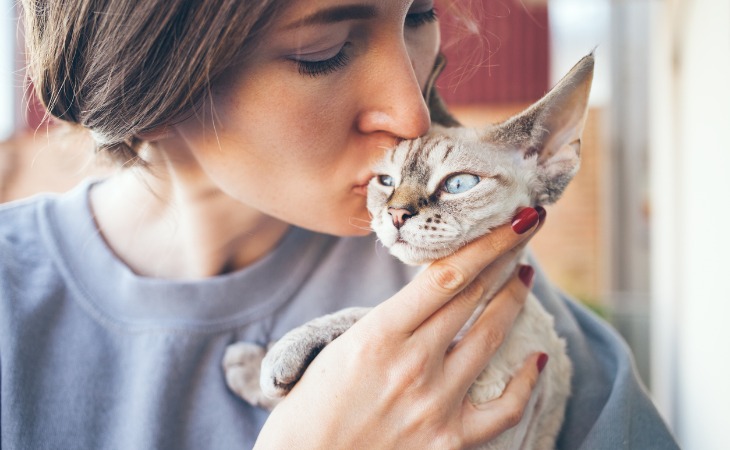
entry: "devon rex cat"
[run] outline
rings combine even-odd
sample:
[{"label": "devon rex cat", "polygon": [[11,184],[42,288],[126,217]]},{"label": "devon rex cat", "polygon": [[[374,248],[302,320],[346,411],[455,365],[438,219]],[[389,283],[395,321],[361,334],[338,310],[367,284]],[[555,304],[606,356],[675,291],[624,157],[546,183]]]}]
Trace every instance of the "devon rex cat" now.
[{"label": "devon rex cat", "polygon": [[[594,58],[592,54],[583,58],[546,96],[523,112],[501,123],[480,131],[454,126],[449,128],[437,125],[424,137],[402,142],[388,152],[375,169],[376,175],[369,184],[367,206],[372,216],[372,226],[380,240],[396,257],[409,264],[425,264],[448,255],[477,237],[510,220],[518,208],[554,203],[579,168],[581,138],[593,74]],[[499,397],[510,379],[529,354],[540,351],[549,354],[550,361],[542,374],[521,423],[482,448],[503,448],[544,449],[553,448],[563,419],[570,388],[572,366],[566,354],[565,343],[554,331],[552,318],[531,294],[508,336],[485,370],[472,386],[469,393],[471,401],[479,403]],[[366,313],[369,308],[350,308],[311,321],[290,332],[266,350],[254,344],[238,343],[229,347],[224,359],[227,381],[231,389],[252,404],[271,409],[293,386],[318,352]],[[494,287],[482,300],[485,306],[517,267],[519,256],[511,261]],[[460,334],[465,332],[484,307],[476,311]]]}]

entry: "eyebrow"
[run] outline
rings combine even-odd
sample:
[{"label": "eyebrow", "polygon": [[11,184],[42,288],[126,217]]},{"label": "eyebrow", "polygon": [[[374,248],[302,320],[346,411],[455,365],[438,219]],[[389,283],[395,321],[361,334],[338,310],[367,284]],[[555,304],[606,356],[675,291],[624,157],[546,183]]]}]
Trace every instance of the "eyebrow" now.
[{"label": "eyebrow", "polygon": [[371,5],[364,5],[355,4],[351,5],[336,6],[320,10],[310,15],[296,21],[284,27],[284,29],[290,29],[302,26],[333,23],[337,22],[350,20],[371,19],[377,17],[378,13],[377,9]]}]

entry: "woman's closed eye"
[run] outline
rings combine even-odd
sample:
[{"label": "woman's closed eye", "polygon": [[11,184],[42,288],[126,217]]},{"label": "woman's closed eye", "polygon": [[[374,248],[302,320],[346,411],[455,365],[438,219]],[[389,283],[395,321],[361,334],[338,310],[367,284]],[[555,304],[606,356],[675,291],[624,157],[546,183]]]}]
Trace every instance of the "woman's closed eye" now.
[{"label": "woman's closed eye", "polygon": [[407,14],[405,20],[405,26],[411,28],[416,28],[426,24],[434,22],[438,20],[437,14],[435,9],[431,7],[431,9],[423,12],[411,13]]},{"label": "woman's closed eye", "polygon": [[315,77],[322,75],[326,75],[331,73],[346,66],[350,58],[347,52],[349,48],[352,44],[346,41],[335,55],[331,57],[319,60],[314,59],[310,60],[306,59],[306,55],[296,58],[292,56],[292,60],[296,62],[300,74]]},{"label": "woman's closed eye", "polygon": [[[353,44],[349,41],[344,43],[337,53],[330,57],[319,59],[314,55],[302,55],[289,58],[296,63],[300,74],[312,77],[322,76],[331,74],[338,70],[346,67],[350,60],[349,49]],[[437,20],[436,10],[432,8],[426,11],[406,14],[404,23],[407,28],[417,28]]]}]

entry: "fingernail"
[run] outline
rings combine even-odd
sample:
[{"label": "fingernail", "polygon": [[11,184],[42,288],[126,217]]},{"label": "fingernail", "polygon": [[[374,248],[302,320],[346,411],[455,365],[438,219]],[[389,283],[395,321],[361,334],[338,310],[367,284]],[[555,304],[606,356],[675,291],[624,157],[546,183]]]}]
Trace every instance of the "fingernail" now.
[{"label": "fingernail", "polygon": [[521,210],[514,218],[512,222],[512,227],[514,231],[518,234],[523,234],[534,227],[538,223],[539,219],[539,215],[537,210],[533,208],[528,207]]},{"label": "fingernail", "polygon": [[547,212],[546,211],[542,206],[538,205],[533,208],[537,211],[539,218],[539,224],[543,224],[545,220]]},{"label": "fingernail", "polygon": [[518,276],[525,286],[529,288],[531,287],[532,281],[534,274],[534,270],[532,266],[528,265],[521,265],[518,272]]},{"label": "fingernail", "polygon": [[538,358],[537,363],[537,368],[540,373],[542,372],[549,359],[548,355],[545,353],[541,353]]}]

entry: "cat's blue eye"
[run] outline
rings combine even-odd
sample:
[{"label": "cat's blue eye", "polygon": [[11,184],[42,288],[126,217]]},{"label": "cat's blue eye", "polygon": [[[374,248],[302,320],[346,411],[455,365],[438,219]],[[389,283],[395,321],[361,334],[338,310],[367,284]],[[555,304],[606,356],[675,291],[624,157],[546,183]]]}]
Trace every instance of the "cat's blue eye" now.
[{"label": "cat's blue eye", "polygon": [[480,179],[478,176],[466,173],[461,173],[449,177],[445,180],[443,189],[447,192],[453,194],[463,193],[471,189],[479,183]]},{"label": "cat's blue eye", "polygon": [[379,175],[378,178],[379,183],[384,186],[389,187],[395,186],[394,185],[394,181],[392,177],[388,175]]}]

